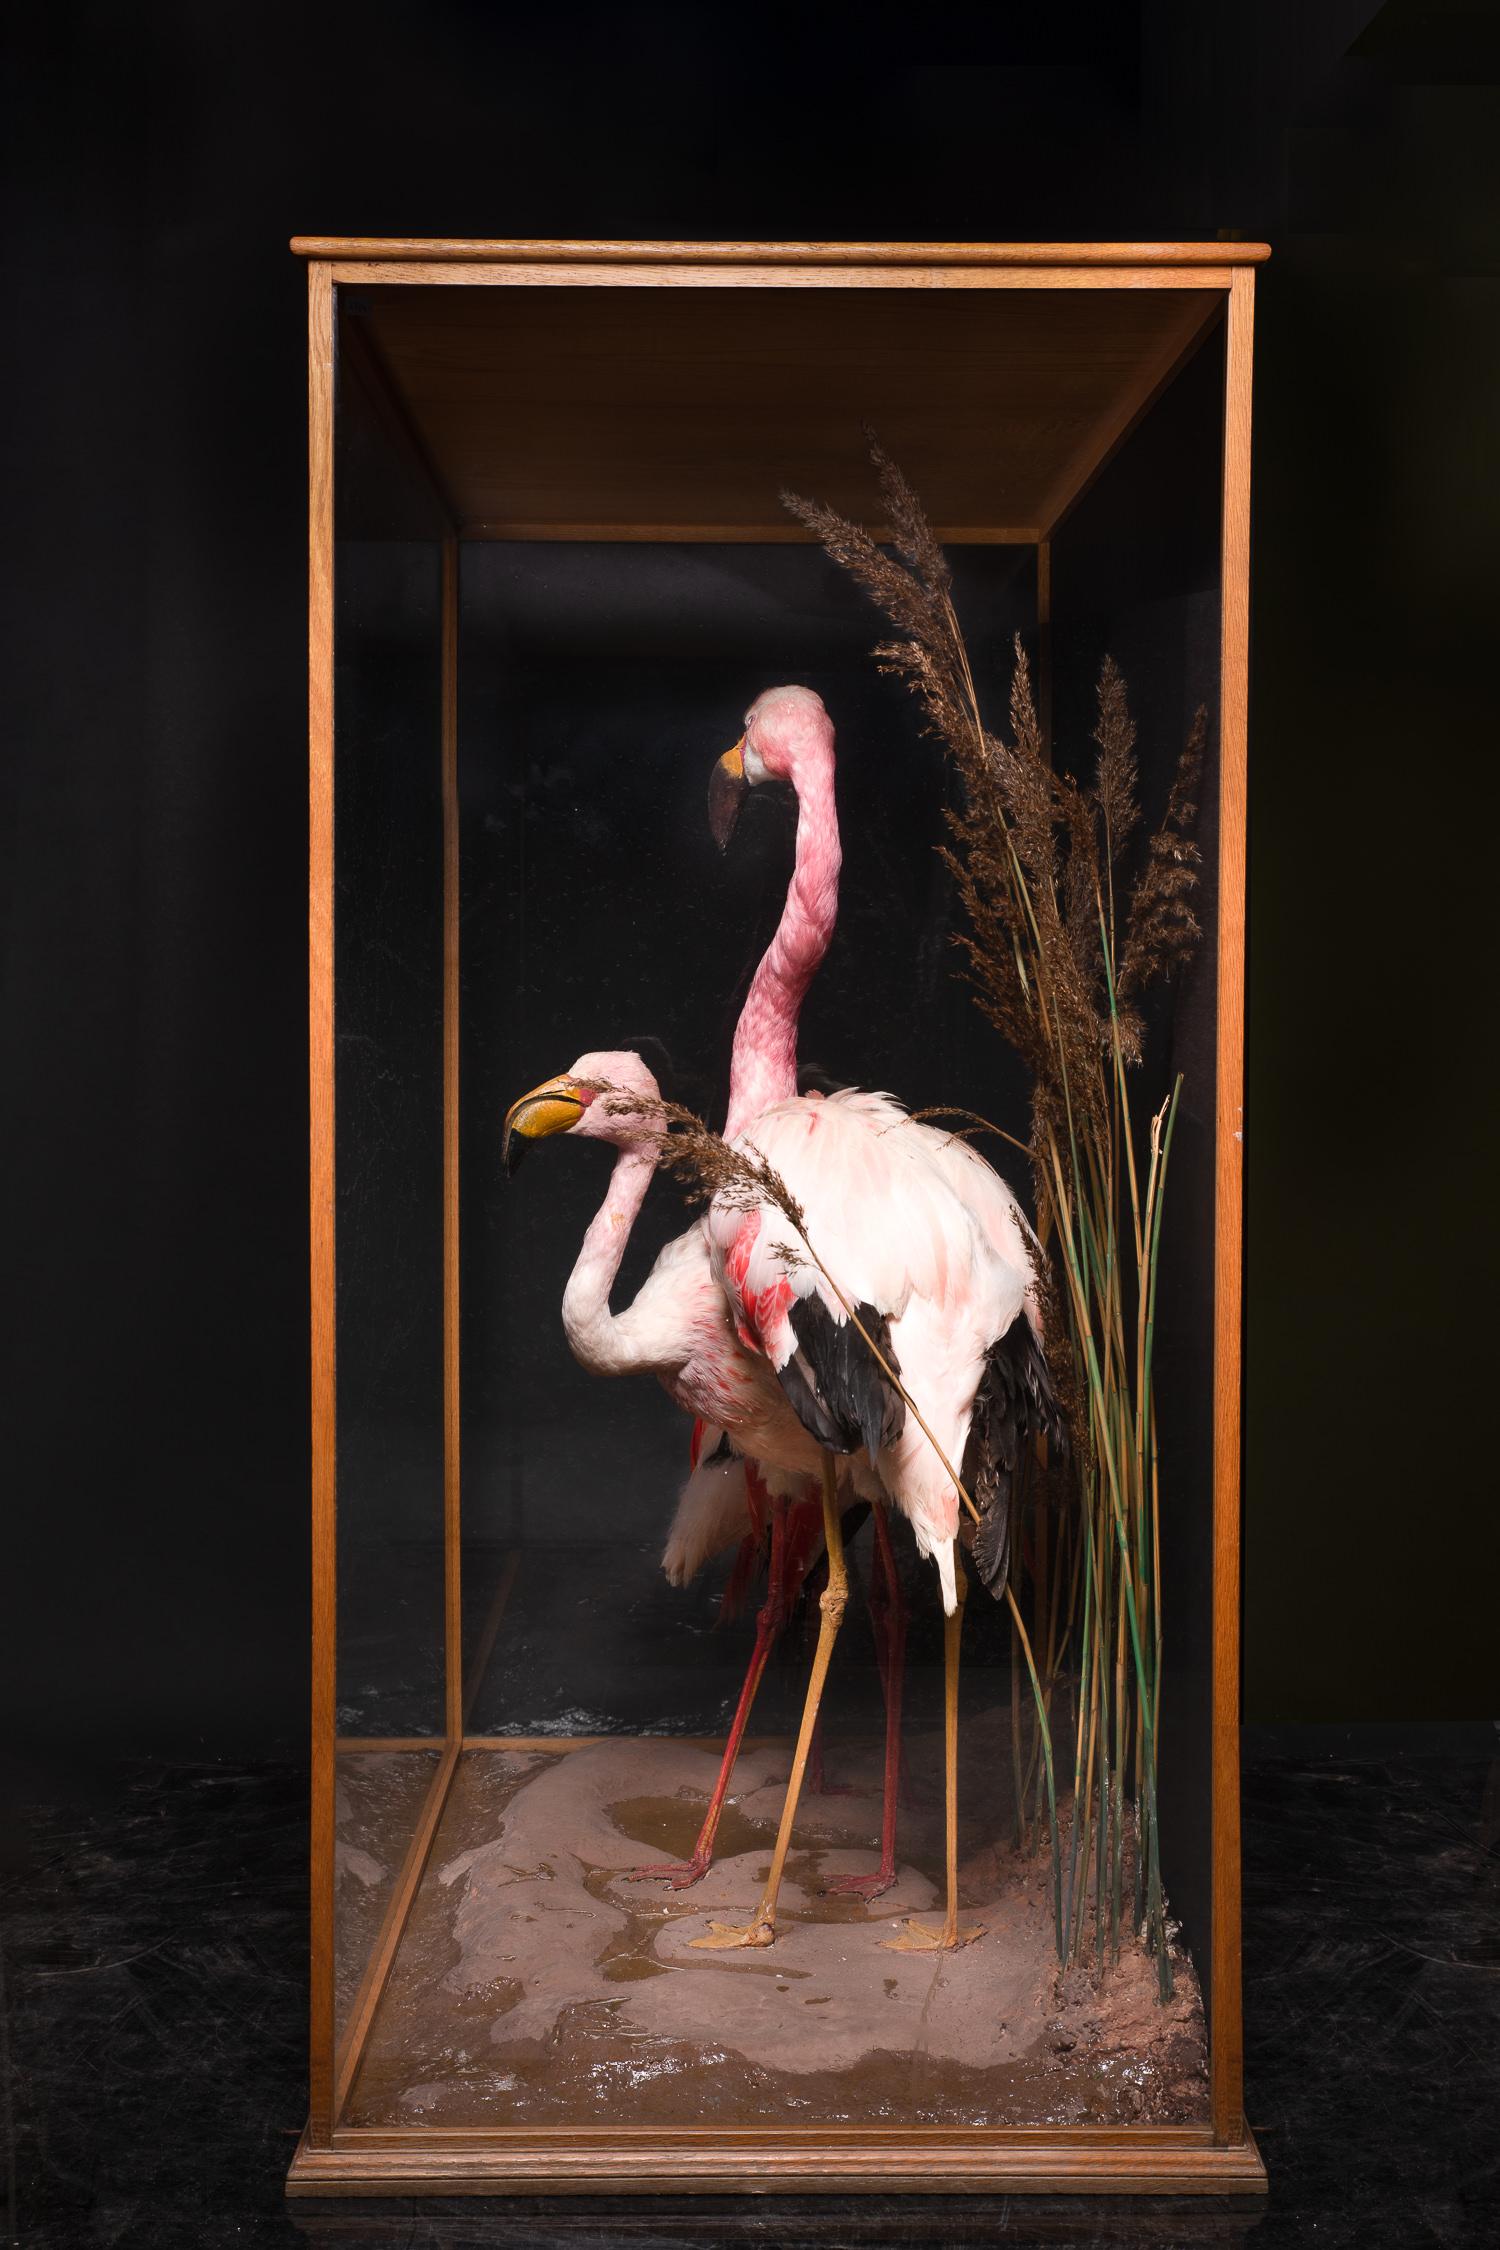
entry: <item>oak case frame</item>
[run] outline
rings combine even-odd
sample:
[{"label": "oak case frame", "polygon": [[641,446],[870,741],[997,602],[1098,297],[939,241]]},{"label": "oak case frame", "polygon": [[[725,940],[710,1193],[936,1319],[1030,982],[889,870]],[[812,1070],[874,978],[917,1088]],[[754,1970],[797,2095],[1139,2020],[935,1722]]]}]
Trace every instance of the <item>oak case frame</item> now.
[{"label": "oak case frame", "polygon": [[[1247,834],[1248,575],[1253,268],[1269,254],[1262,245],[725,244],[295,240],[309,267],[309,1067],[310,1067],[312,1602],[313,1605],[309,2118],[286,2183],[291,2194],[914,2191],[1244,2193],[1264,2190],[1265,2171],[1242,2112],[1239,1677],[1245,867]],[[1177,289],[1215,292],[1225,318],[1220,627],[1220,818],[1215,1161],[1210,2122],[1178,2127],[351,2128],[340,2119],[460,1758],[481,1745],[465,1737],[459,1611],[457,611],[461,537],[663,537],[661,526],[461,523],[424,444],[393,395],[386,420],[435,500],[442,532],[444,1735],[429,1746],[442,1753],[341,2044],[335,2033],[334,463],[336,292],[343,285],[503,288]],[[964,536],[1033,540],[1044,588],[1052,533],[1176,372],[1182,353],[1124,396],[1052,483],[1042,521]],[[703,523],[697,537],[747,536],[745,528]]]}]

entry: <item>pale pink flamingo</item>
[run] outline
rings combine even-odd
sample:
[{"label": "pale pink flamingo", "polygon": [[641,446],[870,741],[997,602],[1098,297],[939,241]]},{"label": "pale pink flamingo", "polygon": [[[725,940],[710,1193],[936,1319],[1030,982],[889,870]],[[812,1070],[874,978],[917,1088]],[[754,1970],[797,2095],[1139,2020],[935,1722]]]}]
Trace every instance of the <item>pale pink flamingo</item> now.
[{"label": "pale pink flamingo", "polygon": [[[698,1848],[689,1862],[645,1870],[684,1886],[705,1873],[729,1779],[769,1651],[818,1553],[810,1509],[786,1501],[815,1477],[821,1486],[821,1536],[826,1543],[829,1511],[839,1514],[836,1464],[796,1413],[765,1356],[741,1339],[711,1264],[709,1243],[701,1221],[665,1247],[630,1306],[616,1314],[608,1302],[629,1237],[659,1160],[661,1111],[658,1084],[638,1054],[605,1050],[581,1056],[573,1067],[513,1103],[504,1123],[503,1161],[513,1172],[527,1142],[559,1134],[606,1141],[618,1150],[603,1202],[588,1229],[562,1298],[564,1329],[574,1356],[587,1371],[600,1374],[652,1373],[685,1411],[726,1434],[743,1458],[745,1484],[766,1496],[755,1504],[770,1533],[770,1589],[758,1624],[756,1644]],[[868,1465],[850,1461],[843,1472],[848,1483],[872,1496],[879,1489]],[[766,1489],[766,1471],[781,1471],[774,1497]]]},{"label": "pale pink flamingo", "polygon": [[[981,1933],[957,1928],[957,1662],[965,1580],[956,1552],[960,1505],[953,1469],[985,1507],[975,1550],[985,1580],[1000,1593],[1008,1572],[1009,1485],[1034,1435],[1061,1435],[1042,1345],[1031,1232],[1012,1192],[967,1143],[915,1121],[888,1095],[846,1091],[825,1099],[791,1096],[759,1110],[738,1144],[766,1158],[803,1209],[813,1258],[790,1262],[783,1253],[789,1222],[773,1204],[717,1198],[707,1218],[715,1271],[733,1307],[738,1339],[773,1369],[799,1419],[824,1449],[824,1532],[829,1564],[818,1644],[783,1814],[765,1892],[748,1925],[713,1924],[700,1946],[763,1945],[774,1941],[776,1902],[827,1668],[847,1595],[831,1454],[864,1451],[938,1570],[945,1611],[946,1911],[937,1931],[913,1922],[892,1944],[901,1949],[951,1948]],[[792,757],[781,740],[744,745],[719,763],[716,828],[726,837],[746,788],[766,778],[787,779],[832,816],[833,730],[802,729]],[[858,1327],[870,1335],[901,1387],[890,1383]]]}]

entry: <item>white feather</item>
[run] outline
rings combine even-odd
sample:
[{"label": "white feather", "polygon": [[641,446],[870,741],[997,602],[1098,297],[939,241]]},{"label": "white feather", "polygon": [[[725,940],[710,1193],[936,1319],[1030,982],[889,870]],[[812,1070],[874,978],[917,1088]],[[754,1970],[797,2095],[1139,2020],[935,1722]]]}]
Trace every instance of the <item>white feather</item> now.
[{"label": "white feather", "polygon": [[884,1314],[901,1380],[933,1435],[912,1415],[875,1462],[882,1486],[911,1521],[920,1549],[936,1558],[947,1613],[956,1606],[953,1548],[962,1503],[932,1439],[959,1471],[986,1352],[1024,1310],[1039,1333],[1031,1231],[1011,1190],[969,1145],[913,1119],[888,1095],[845,1091],[829,1098],[799,1097],[765,1113],[742,1141],[768,1159],[804,1210],[808,1243],[837,1288],[805,1256],[782,1212],[765,1200],[748,1210],[719,1200],[708,1214],[714,1269],[734,1307],[740,1334],[781,1371],[799,1348],[789,1315],[792,1300],[817,1295],[836,1324],[848,1318],[839,1297]]},{"label": "white feather", "polygon": [[699,1461],[683,1485],[662,1557],[663,1572],[673,1585],[685,1586],[710,1559],[742,1541],[751,1528],[744,1462],[736,1458]]}]

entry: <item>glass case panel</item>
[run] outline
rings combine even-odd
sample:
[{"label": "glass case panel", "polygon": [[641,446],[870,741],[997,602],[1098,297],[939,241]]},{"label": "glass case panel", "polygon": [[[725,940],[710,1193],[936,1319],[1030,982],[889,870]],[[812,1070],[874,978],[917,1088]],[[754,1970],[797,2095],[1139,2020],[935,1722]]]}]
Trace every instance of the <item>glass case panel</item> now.
[{"label": "glass case panel", "polygon": [[[760,687],[798,678],[815,683],[838,718],[842,876],[839,932],[803,1006],[799,1048],[805,1072],[889,1090],[919,1106],[924,1090],[1004,1116],[1024,1112],[1024,1079],[997,1041],[977,1052],[969,1001],[951,971],[949,885],[934,853],[942,832],[943,763],[906,700],[870,663],[870,613],[813,547],[550,547],[480,544],[465,555],[462,720],[465,1598],[470,1630],[468,1734],[712,1733],[728,1720],[744,1665],[739,1633],[712,1631],[713,1599],[667,1586],[658,1563],[688,1462],[690,1424],[649,1377],[604,1381],[584,1375],[570,1355],[559,1314],[563,1289],[608,1175],[608,1150],[547,1145],[506,1180],[500,1126],[515,1097],[593,1048],[639,1051],[671,1097],[722,1125],[732,1038],[746,986],[782,911],[797,807],[780,788],[752,793],[729,851],[714,847],[706,813],[709,774]],[[989,624],[985,685],[1003,696],[1010,637],[1034,618],[1035,561],[1029,550],[973,547],[955,558],[967,599]],[[664,1244],[695,1220],[680,1190],[660,1179],[632,1231],[613,1302],[627,1305]],[[762,1718],[796,1716],[796,1666],[785,1697],[771,1681]],[[1022,1186],[1024,1160],[991,1144]],[[504,1628],[488,1634],[496,1592],[504,1595]]]},{"label": "glass case panel", "polygon": [[[877,1089],[966,1133],[1031,1210],[1029,1075],[965,986],[962,904],[943,856],[960,784],[907,688],[871,655],[891,626],[814,545],[476,540],[464,546],[459,664],[462,1753],[437,1776],[444,1721],[441,620],[439,536],[372,472],[392,434],[377,418],[338,550],[340,1999],[371,2005],[343,2122],[356,2127],[1204,2124],[1208,2111],[1203,2017],[1194,1966],[1209,1958],[1208,1659],[1211,1651],[1214,1016],[1213,882],[1222,350],[1212,341],[1166,391],[1047,545],[953,545],[953,589],[985,721],[1004,736],[1019,635],[1059,773],[1091,779],[1101,660],[1119,661],[1137,722],[1141,832],[1119,879],[1128,889],[1165,809],[1195,705],[1208,707],[1197,959],[1143,1007],[1128,1164],[1151,1165],[1149,1123],[1182,1073],[1158,1299],[1148,1324],[1116,1242],[1089,1247],[1124,1337],[1156,1330],[1161,1501],[1115,1532],[1097,1469],[1091,1546],[1061,1453],[1043,1453],[1016,1516],[1010,1589],[993,1598],[970,1567],[957,1700],[959,1950],[924,1950],[945,1901],[947,1629],[935,1574],[901,1516],[846,1480],[838,1497],[851,1581],[787,1860],[774,1945],[711,1942],[754,1919],[796,1750],[828,1576],[815,1488],[762,1493],[645,1371],[606,1381],[569,1352],[561,1300],[587,1234],[612,1240],[604,1205],[615,1156],[558,1125],[507,1178],[505,1124],[519,1098],[600,1053],[637,1055],[671,1099],[721,1125],[736,1021],[787,897],[798,809],[785,787],[753,787],[725,853],[709,834],[707,785],[758,692],[787,681],[815,689],[834,721],[842,867],[838,924],[800,1012],[797,1047],[809,1093]],[[617,1234],[616,1315],[698,1217],[662,1175]],[[1147,1791],[1159,1811],[1164,1904],[1135,1848]],[[410,1908],[369,1985],[394,1885],[411,1852]],[[1138,1941],[1148,1915],[1174,1926],[1171,1978]],[[1126,1683],[1159,1662],[1163,1687],[1146,1727]],[[1165,1592],[1139,1617],[1120,1591],[1126,1567]],[[1048,322],[1081,349],[1087,301]],[[1067,1325],[1060,1280],[1046,1315],[1058,1354]],[[773,1620],[766,1575],[779,1553],[787,1601]],[[720,1762],[737,1713],[746,1731],[732,1774]],[[1109,1602],[1109,1646],[1088,1625],[1095,1596]]]},{"label": "glass case panel", "polygon": [[1053,544],[1054,668],[1059,753],[1075,759],[1093,724],[1091,687],[1104,656],[1113,655],[1128,684],[1138,735],[1144,829],[1156,830],[1198,709],[1207,719],[1196,825],[1193,910],[1203,933],[1184,971],[1151,995],[1136,1097],[1140,1115],[1155,1114],[1181,1075],[1163,1227],[1154,1366],[1161,1464],[1159,1517],[1166,1667],[1159,1713],[1162,1858],[1167,1895],[1206,1987],[1213,1914],[1208,1815],[1211,1782],[1215,1216],[1221,516],[1218,470],[1223,441],[1224,342],[1218,333],[1205,343],[1060,529]]},{"label": "glass case panel", "polygon": [[336,2021],[344,2036],[438,1767],[443,1733],[442,1071],[441,552],[428,499],[379,410],[356,346],[340,351],[335,588],[335,993],[337,1493],[337,1756],[335,1951]]}]

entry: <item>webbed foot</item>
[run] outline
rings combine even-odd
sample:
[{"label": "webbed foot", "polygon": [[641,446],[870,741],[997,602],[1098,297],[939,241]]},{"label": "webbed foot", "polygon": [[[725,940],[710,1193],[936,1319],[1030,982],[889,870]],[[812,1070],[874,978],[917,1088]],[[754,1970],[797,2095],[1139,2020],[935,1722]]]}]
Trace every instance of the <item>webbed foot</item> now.
[{"label": "webbed foot", "polygon": [[757,1915],[749,1924],[741,1926],[710,1920],[707,1934],[690,1942],[695,1949],[722,1950],[747,1947],[761,1948],[772,1945],[776,1936],[774,1920]]},{"label": "webbed foot", "polygon": [[885,1949],[906,1952],[936,1952],[962,1948],[985,1934],[985,1925],[976,1925],[964,1929],[950,1928],[946,1921],[935,1926],[911,1920],[897,1937],[882,1942]]},{"label": "webbed foot", "polygon": [[869,1902],[882,1896],[894,1887],[897,1879],[895,1872],[878,1869],[864,1873],[853,1873],[833,1878],[824,1887],[824,1895],[850,1895],[859,1897]]},{"label": "webbed foot", "polygon": [[710,1860],[706,1857],[701,1860],[695,1858],[686,1862],[674,1862],[646,1865],[627,1872],[625,1880],[632,1882],[660,1880],[676,1891],[684,1890],[702,1880],[709,1872]]}]

